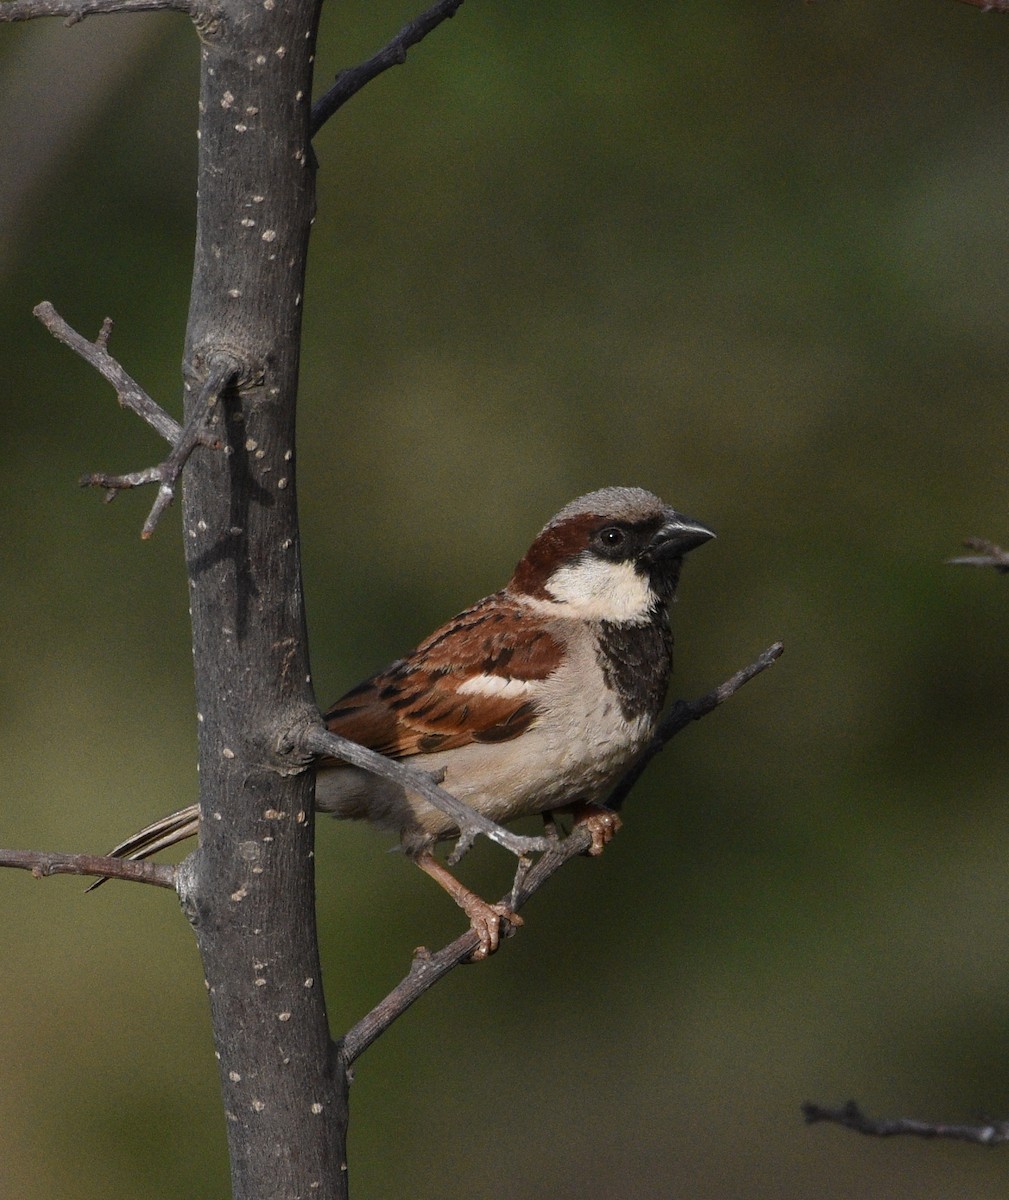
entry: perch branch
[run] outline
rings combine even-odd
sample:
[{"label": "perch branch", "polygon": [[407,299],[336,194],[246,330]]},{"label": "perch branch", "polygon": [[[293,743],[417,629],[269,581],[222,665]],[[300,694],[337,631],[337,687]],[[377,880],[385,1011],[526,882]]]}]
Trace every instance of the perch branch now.
[{"label": "perch branch", "polygon": [[312,755],[337,758],[408,788],[451,817],[460,830],[459,848],[455,852],[459,857],[479,835],[486,836],[517,855],[551,849],[551,839],[543,837],[532,838],[515,835],[482,815],[438,786],[437,778],[402,762],[396,761],[318,726],[312,726],[299,739],[299,747]]},{"label": "perch branch", "polygon": [[[385,1030],[432,986],[457,966],[471,959],[479,944],[479,935],[470,929],[433,954],[421,947],[415,953],[409,971],[402,981],[338,1042],[337,1050],[345,1066],[349,1067]],[[528,859],[521,859],[512,890],[501,900],[512,912],[516,911],[569,860],[584,853],[591,844],[591,836],[584,826],[576,826],[572,833],[543,854],[531,866]],[[509,936],[514,929],[509,926],[505,934]]]},{"label": "perch branch", "polygon": [[10,22],[45,17],[64,17],[67,26],[78,23],[88,16],[96,14],[166,10],[191,12],[191,5],[185,0],[10,0],[0,3],[0,22]]},{"label": "perch branch", "polygon": [[692,722],[699,720],[732,696],[748,681],[774,663],[783,653],[783,643],[777,642],[763,651],[756,660],[736,673],[722,684],[697,700],[690,702],[681,700],[675,703],[660,723],[652,740],[640,756],[618,783],[607,802],[608,807],[618,810],[650,762],[676,734]]},{"label": "perch branch", "polygon": [[[416,951],[409,971],[400,983],[374,1008],[349,1030],[336,1047],[343,1065],[348,1067],[401,1015],[431,987],[455,967],[470,959],[479,942],[478,935],[470,929],[434,954],[422,948]],[[676,703],[661,724],[654,739],[642,756],[618,783],[607,802],[607,807],[622,803],[649,761],[685,726],[707,714],[732,696],[748,681],[774,663],[783,651],[782,643],[776,643],[763,652],[754,662],[696,701]],[[585,826],[577,826],[564,840],[550,839],[550,847],[532,864],[528,858],[520,859],[511,891],[500,901],[512,911],[518,911],[532,895],[571,859],[584,853],[591,844],[591,836]]]},{"label": "perch branch", "polygon": [[338,73],[333,84],[313,106],[311,117],[311,131],[312,137],[338,109],[373,79],[391,67],[404,63],[409,49],[418,43],[444,21],[454,16],[465,0],[442,0],[405,25],[391,41],[371,58],[355,67],[344,69]]},{"label": "perch branch", "polygon": [[80,481],[82,486],[96,486],[106,489],[106,500],[112,500],[121,490],[153,483],[158,484],[158,492],[141,533],[141,538],[150,539],[160,518],[173,500],[179,477],[193,451],[200,445],[209,445],[218,450],[221,446],[220,439],[208,432],[207,427],[221,392],[234,379],[238,365],[227,356],[212,361],[191,418],[180,430],[169,455],[157,466],[124,475],[114,475],[95,473],[83,476]]},{"label": "perch branch", "polygon": [[957,557],[947,560],[948,565],[959,565],[977,567],[990,567],[1001,573],[1009,573],[1009,553],[994,543],[985,539],[977,538],[970,538],[963,541],[966,547],[978,551],[978,555]]},{"label": "perch branch", "polygon": [[5,867],[28,870],[37,878],[66,874],[89,876],[112,877],[167,888],[175,889],[176,871],[174,865],[93,855],[39,851],[0,850],[0,868]]},{"label": "perch branch", "polygon": [[803,1104],[802,1111],[807,1124],[825,1122],[837,1124],[865,1135],[878,1137],[913,1136],[928,1139],[957,1140],[992,1146],[1009,1142],[1009,1121],[987,1122],[977,1125],[932,1123],[910,1118],[869,1118],[854,1101],[848,1101],[843,1107],[833,1109],[810,1103]]}]

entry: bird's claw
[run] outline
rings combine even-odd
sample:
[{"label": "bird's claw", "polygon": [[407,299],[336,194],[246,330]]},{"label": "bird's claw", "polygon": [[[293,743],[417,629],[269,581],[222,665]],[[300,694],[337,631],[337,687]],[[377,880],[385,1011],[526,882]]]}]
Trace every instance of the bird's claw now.
[{"label": "bird's claw", "polygon": [[472,901],[463,906],[470,920],[471,929],[478,935],[479,943],[467,961],[473,962],[480,961],[495,953],[499,946],[501,938],[511,936],[516,928],[524,924],[523,918],[503,904],[491,904],[473,895]]},{"label": "bird's claw", "polygon": [[622,821],[617,813],[609,809],[598,806],[586,805],[575,812],[574,824],[588,829],[592,842],[585,852],[594,857],[600,855],[622,826]]}]

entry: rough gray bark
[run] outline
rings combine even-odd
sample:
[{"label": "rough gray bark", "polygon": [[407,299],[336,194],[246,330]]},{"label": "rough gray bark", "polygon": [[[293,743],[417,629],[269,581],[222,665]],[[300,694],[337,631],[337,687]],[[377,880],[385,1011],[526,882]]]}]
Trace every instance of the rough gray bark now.
[{"label": "rough gray bark", "polygon": [[301,582],[295,480],[295,419],[303,287],[314,196],[314,168],[309,139],[310,96],[319,0],[223,0],[201,19],[199,199],[195,263],[184,362],[186,385],[185,426],[204,420],[203,405],[225,449],[196,451],[187,465],[183,486],[183,526],[190,591],[198,720],[202,833],[199,847],[179,874],[179,893],[194,928],[205,970],[227,1120],[235,1200],[346,1197],[346,1079],[334,1068],[317,951],[312,846],[312,779],[304,759],[292,762],[279,750],[289,730],[317,718],[311,689]]}]

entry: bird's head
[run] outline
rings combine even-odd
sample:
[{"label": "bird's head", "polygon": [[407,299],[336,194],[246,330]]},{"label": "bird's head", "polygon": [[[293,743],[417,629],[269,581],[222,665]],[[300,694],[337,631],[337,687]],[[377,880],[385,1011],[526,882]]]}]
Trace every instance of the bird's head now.
[{"label": "bird's head", "polygon": [[673,599],[684,554],[716,536],[705,525],[674,510],[651,493],[640,488],[610,487],[583,496],[566,505],[543,529],[517,567],[507,590],[543,604],[560,615],[624,623],[644,622]]}]

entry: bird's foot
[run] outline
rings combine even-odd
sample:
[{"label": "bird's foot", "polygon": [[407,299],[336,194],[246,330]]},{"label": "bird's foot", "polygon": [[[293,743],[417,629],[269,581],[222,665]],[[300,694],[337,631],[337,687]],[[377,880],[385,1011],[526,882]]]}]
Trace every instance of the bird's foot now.
[{"label": "bird's foot", "polygon": [[458,901],[469,918],[471,928],[479,937],[479,944],[470,957],[469,961],[481,961],[497,951],[502,936],[511,936],[515,928],[523,925],[524,921],[519,915],[503,904],[491,904],[470,892],[466,899]]},{"label": "bird's foot", "polygon": [[510,936],[514,929],[525,922],[504,903],[491,904],[471,891],[437,860],[427,847],[413,853],[413,860],[446,891],[469,918],[471,929],[478,935],[479,943],[468,961],[479,961],[488,957],[498,949],[503,930],[504,936]]},{"label": "bird's foot", "polygon": [[575,825],[587,828],[591,837],[591,843],[585,853],[594,856],[600,855],[622,826],[622,820],[616,812],[598,805],[578,805],[573,811]]}]

